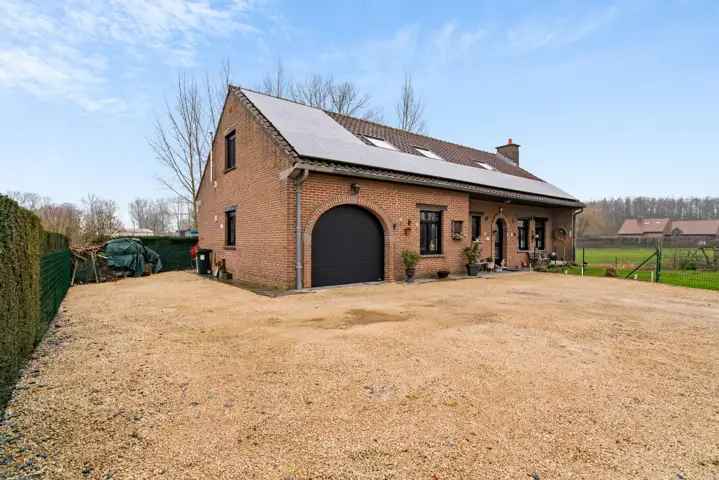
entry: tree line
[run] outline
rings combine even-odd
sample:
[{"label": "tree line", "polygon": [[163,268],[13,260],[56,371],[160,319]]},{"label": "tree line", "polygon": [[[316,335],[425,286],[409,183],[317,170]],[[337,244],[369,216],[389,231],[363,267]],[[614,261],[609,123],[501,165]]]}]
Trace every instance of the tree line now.
[{"label": "tree line", "polygon": [[[107,240],[115,233],[125,229],[118,212],[118,205],[114,200],[104,199],[90,193],[83,198],[80,205],[68,202],[57,203],[46,197],[35,193],[12,191],[6,195],[16,201],[19,205],[32,211],[39,217],[45,230],[60,233],[66,236],[72,245],[92,244]],[[156,235],[169,234],[191,227],[191,206],[181,198],[155,199],[136,198],[128,206],[131,225],[133,229],[150,229]]]},{"label": "tree line", "polygon": [[719,197],[681,197],[677,198],[661,197],[641,197],[609,198],[586,202],[587,206],[577,220],[577,232],[579,236],[604,235],[615,234],[627,218],[669,218],[673,220],[686,220],[719,219]]}]

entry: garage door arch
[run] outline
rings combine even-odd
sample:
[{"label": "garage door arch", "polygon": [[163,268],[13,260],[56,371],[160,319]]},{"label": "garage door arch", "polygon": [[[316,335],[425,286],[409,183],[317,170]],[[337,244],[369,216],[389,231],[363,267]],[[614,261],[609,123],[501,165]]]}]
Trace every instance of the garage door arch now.
[{"label": "garage door arch", "polygon": [[385,264],[386,238],[383,223],[373,212],[357,204],[340,204],[327,209],[318,217],[312,226],[311,235],[311,283],[313,287],[385,280]]}]

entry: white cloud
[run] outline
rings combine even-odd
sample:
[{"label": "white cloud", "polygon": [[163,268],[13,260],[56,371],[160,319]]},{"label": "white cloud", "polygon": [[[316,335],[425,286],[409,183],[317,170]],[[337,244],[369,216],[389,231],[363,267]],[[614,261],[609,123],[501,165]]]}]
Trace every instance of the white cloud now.
[{"label": "white cloud", "polygon": [[515,53],[524,54],[547,47],[561,47],[573,44],[587,37],[611,22],[617,14],[617,8],[612,5],[601,10],[595,11],[585,11],[581,14],[567,14],[561,17],[549,17],[545,18],[531,17],[523,20],[512,26],[507,32],[508,47]]},{"label": "white cloud", "polygon": [[109,83],[107,66],[111,55],[124,55],[136,63],[148,62],[157,57],[167,65],[194,66],[198,49],[210,39],[238,32],[256,32],[255,28],[242,20],[253,5],[247,0],[235,0],[220,2],[204,0],[67,0],[61,4],[42,4],[26,0],[0,0],[0,86],[21,89],[42,97],[60,97],[73,102],[90,111],[102,109],[122,109],[122,100],[107,93]]}]

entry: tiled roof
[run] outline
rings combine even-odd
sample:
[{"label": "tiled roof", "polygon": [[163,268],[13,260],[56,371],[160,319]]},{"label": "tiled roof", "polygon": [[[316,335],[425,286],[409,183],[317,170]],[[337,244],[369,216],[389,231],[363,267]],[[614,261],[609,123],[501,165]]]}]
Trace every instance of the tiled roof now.
[{"label": "tiled roof", "polygon": [[664,233],[670,221],[668,218],[653,218],[639,219],[633,218],[631,219],[626,219],[618,232],[619,235],[640,235],[648,233]]},{"label": "tiled roof", "polygon": [[719,220],[685,220],[681,221],[673,221],[671,227],[672,232],[678,229],[683,235],[719,235]]},{"label": "tiled roof", "polygon": [[[481,162],[490,165],[500,172],[531,179],[542,180],[516,165],[510,160],[498,154],[488,152],[414,133],[365,120],[327,111],[326,113],[348,130],[356,135],[368,136],[385,140],[391,143],[401,151],[415,155],[422,154],[413,147],[418,147],[430,150],[449,162],[483,169],[477,162]],[[428,157],[426,161],[438,161]]]}]

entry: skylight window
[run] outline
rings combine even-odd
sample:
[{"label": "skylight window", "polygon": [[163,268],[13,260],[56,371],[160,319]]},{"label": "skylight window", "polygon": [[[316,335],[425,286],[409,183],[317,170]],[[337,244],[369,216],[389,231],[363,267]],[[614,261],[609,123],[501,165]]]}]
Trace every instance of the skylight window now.
[{"label": "skylight window", "polygon": [[428,149],[423,148],[414,146],[416,147],[413,147],[421,154],[426,157],[439,160],[444,160],[444,159],[434,152]]},{"label": "skylight window", "polygon": [[382,139],[377,138],[368,136],[364,136],[364,138],[374,145],[374,146],[391,150],[397,150],[397,148],[392,144]]},{"label": "skylight window", "polygon": [[497,170],[493,166],[484,162],[476,161],[475,163],[485,169],[490,170]]}]

